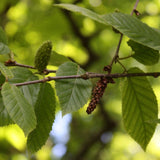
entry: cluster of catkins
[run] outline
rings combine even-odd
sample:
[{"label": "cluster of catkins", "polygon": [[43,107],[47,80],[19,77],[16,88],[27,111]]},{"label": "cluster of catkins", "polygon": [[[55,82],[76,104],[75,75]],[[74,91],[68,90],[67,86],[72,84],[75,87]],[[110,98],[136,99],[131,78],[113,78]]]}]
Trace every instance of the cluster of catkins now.
[{"label": "cluster of catkins", "polygon": [[106,89],[108,83],[114,83],[113,79],[111,78],[104,78],[106,77],[102,78],[97,82],[95,87],[94,88],[92,92],[92,98],[90,102],[88,107],[87,108],[86,112],[89,114],[91,114],[94,110],[96,107],[96,106],[100,100],[101,96],[102,97],[105,90],[105,87]]}]

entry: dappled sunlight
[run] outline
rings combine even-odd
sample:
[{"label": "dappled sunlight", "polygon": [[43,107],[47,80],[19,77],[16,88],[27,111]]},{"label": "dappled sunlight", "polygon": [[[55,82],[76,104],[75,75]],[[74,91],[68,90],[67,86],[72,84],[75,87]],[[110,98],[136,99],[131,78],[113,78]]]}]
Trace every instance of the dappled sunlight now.
[{"label": "dappled sunlight", "polygon": [[40,41],[41,39],[40,34],[34,31],[29,31],[31,32],[27,32],[25,36],[26,41],[29,43],[31,44],[29,45],[37,44],[38,43],[42,43]]},{"label": "dappled sunlight", "polygon": [[83,21],[83,27],[82,31],[85,35],[89,35],[95,32],[96,26],[95,27],[95,22],[92,20],[88,18],[85,18]]},{"label": "dappled sunlight", "polygon": [[154,16],[150,17],[146,17],[142,19],[143,21],[144,22],[148,24],[150,26],[155,28],[159,28],[159,16]]},{"label": "dappled sunlight", "polygon": [[0,128],[0,139],[7,139],[13,146],[14,147],[20,151],[24,151],[26,146],[26,139],[23,132],[22,131],[17,125],[11,125],[6,127]]},{"label": "dappled sunlight", "polygon": [[[74,62],[78,64],[75,68],[75,75],[80,65],[86,72],[109,73],[103,70],[104,66],[111,64],[116,51],[119,40],[120,34],[115,32],[111,25],[115,27],[120,24],[119,29],[124,35],[118,54],[120,58],[130,56],[135,53],[127,43],[130,38],[134,41],[145,46],[156,48],[159,44],[154,45],[150,39],[154,40],[154,36],[149,37],[146,43],[143,37],[138,37],[139,33],[131,33],[129,36],[129,26],[126,21],[120,20],[113,16],[110,20],[110,25],[106,25],[98,23],[92,19],[81,15],[78,13],[67,12],[52,5],[59,2],[70,3],[77,2],[77,5],[91,10],[100,14],[113,13],[117,9],[121,13],[130,14],[136,1],[131,2],[126,0],[117,1],[115,0],[85,0],[81,1],[73,0],[18,0],[14,2],[2,0],[0,8],[0,23],[6,34],[8,39],[8,46],[14,54],[14,59],[17,63],[34,66],[35,55],[40,45],[46,40],[50,40],[53,45],[51,58],[46,67],[49,70],[58,70],[59,65],[64,64],[64,62]],[[61,100],[65,103],[65,98],[68,103],[71,98],[76,103],[69,103],[70,112],[77,109],[79,101],[86,98],[85,105],[75,112],[64,115],[62,115],[62,107],[65,110],[60,104],[58,96],[54,94],[56,108],[52,118],[48,117],[45,119],[51,122],[50,129],[48,135],[50,135],[44,146],[37,152],[33,154],[29,153],[27,147],[27,139],[21,129],[16,125],[11,125],[0,128],[0,160],[27,160],[31,159],[42,160],[70,160],[75,159],[81,160],[81,155],[83,160],[160,160],[160,124],[157,125],[154,135],[148,145],[145,153],[141,146],[132,139],[125,129],[123,122],[122,111],[122,93],[119,91],[123,88],[121,82],[125,79],[118,77],[113,85],[107,83],[107,87],[100,102],[93,113],[88,116],[86,110],[90,102],[89,96],[93,97],[89,91],[86,97],[86,92],[81,92],[79,88],[75,92],[75,88],[64,88],[61,83],[58,87],[67,93]],[[134,20],[138,25],[131,24],[135,31],[142,24],[139,20],[147,24],[151,27],[160,29],[160,0],[146,1],[144,0],[139,3],[137,10],[142,14]],[[113,61],[113,65],[111,73],[128,73],[125,71],[132,67],[137,67],[141,69],[145,72],[159,71],[160,66],[159,63],[147,66],[139,62],[133,57],[128,59],[122,60]],[[160,110],[160,90],[159,79],[150,77],[149,80],[157,98],[158,106]],[[38,99],[38,89],[32,87],[26,91],[22,86],[17,86],[20,92],[26,95],[33,91],[37,94],[24,97],[24,99],[28,97],[35,98],[35,104],[39,104],[36,100]],[[34,68],[29,70],[40,79],[47,77],[54,77],[57,73],[41,74]],[[135,85],[140,86],[139,94],[143,93],[139,103],[144,103],[148,100],[150,95],[144,99],[145,95],[141,83],[136,81]],[[32,131],[39,125],[42,130],[41,136],[47,127],[38,123],[35,117],[35,124]],[[58,93],[55,87],[56,81],[51,80],[46,83],[52,84],[50,90]],[[9,59],[9,55],[0,55],[0,62],[3,63]],[[133,112],[130,124],[134,125],[138,125],[133,122],[137,118]],[[143,106],[149,117],[156,117],[156,113],[149,114],[148,110]],[[90,80],[94,86],[99,79],[99,77]],[[131,106],[134,98],[130,97],[123,100],[129,101]],[[0,102],[0,115],[3,114],[3,104]],[[33,112],[39,113],[39,110],[33,105]],[[70,99],[66,99],[69,90],[71,90]],[[43,95],[40,100],[45,100],[48,98]],[[46,109],[50,113],[49,105],[45,105]],[[10,83],[11,79],[6,76],[6,81]],[[55,52],[62,56],[54,57]],[[127,113],[131,110],[137,112],[132,108],[128,108]],[[0,32],[0,41],[4,43]],[[44,116],[48,116],[48,112],[43,112]],[[155,123],[156,119],[151,119],[151,123]],[[141,31],[147,29],[142,25]],[[128,23],[132,17],[128,15]],[[74,94],[80,96],[77,98],[73,97]],[[151,29],[155,35],[158,33]],[[46,94],[50,94],[52,98],[51,92],[46,92]],[[151,61],[155,58],[151,56]],[[40,61],[43,63],[44,58]],[[65,71],[62,76],[66,75]],[[137,15],[133,14],[134,18]],[[85,89],[90,88],[85,86]],[[153,104],[151,99],[150,104]],[[122,23],[125,25],[124,29]],[[71,84],[75,85],[75,82]]]},{"label": "dappled sunlight", "polygon": [[51,145],[44,145],[46,146],[42,147],[43,148],[39,150],[36,154],[38,160],[50,160],[51,154]]},{"label": "dappled sunlight", "polygon": [[160,135],[160,128],[159,123],[154,134],[153,138],[151,140],[150,144],[148,146],[147,152],[148,152],[153,155],[155,155],[160,158],[160,151],[159,153],[160,149],[160,137],[159,139]]},{"label": "dappled sunlight", "polygon": [[5,27],[5,29],[6,33],[10,36],[14,36],[14,35],[18,30],[18,25],[13,21],[11,21],[7,23]]},{"label": "dappled sunlight", "polygon": [[68,42],[69,43],[67,43],[63,41],[64,42],[59,43],[58,46],[57,51],[63,55],[67,56],[68,57],[72,58],[77,62],[81,64],[83,64],[87,61],[88,57],[88,55],[80,48],[79,47],[72,44]]},{"label": "dappled sunlight", "polygon": [[26,13],[27,7],[24,1],[22,1],[15,6],[10,9],[8,13],[8,18],[15,21],[19,23],[23,23],[26,18]]},{"label": "dappled sunlight", "polygon": [[150,14],[151,15],[157,15],[159,11],[159,9],[157,5],[153,2],[151,2],[147,4],[146,7],[146,12]]}]

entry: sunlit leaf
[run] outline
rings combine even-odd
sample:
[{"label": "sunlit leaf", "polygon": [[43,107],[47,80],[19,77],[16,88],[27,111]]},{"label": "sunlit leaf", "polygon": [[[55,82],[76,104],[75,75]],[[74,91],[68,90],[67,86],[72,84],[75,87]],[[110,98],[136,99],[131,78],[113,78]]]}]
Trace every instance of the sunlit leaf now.
[{"label": "sunlit leaf", "polygon": [[88,17],[96,21],[101,23],[105,23],[103,19],[103,18],[100,17],[102,16],[88,9],[84,8],[71,4],[62,3],[60,4],[55,4],[54,6],[60,7],[71,11],[73,12],[77,12],[82,14],[83,15]]},{"label": "sunlit leaf", "polygon": [[38,98],[35,108],[35,110],[37,118],[37,125],[35,129],[29,134],[27,142],[28,150],[31,152],[35,152],[39,150],[45,143],[48,138],[50,132],[52,128],[52,125],[54,121],[55,115],[55,109],[56,105],[55,94],[53,89],[50,84],[46,83],[43,83],[41,87]]},{"label": "sunlit leaf", "polygon": [[131,39],[137,42],[154,49],[156,50],[160,50],[160,31],[152,28],[150,27],[146,24],[142,22],[137,18],[130,15],[117,12],[109,14],[101,15],[89,10],[75,5],[69,4],[58,4],[54,6],[56,6],[69,10],[73,12],[78,12],[83,15],[88,17],[100,23],[102,23],[106,25],[110,25],[112,26],[119,31],[130,38]]},{"label": "sunlit leaf", "polygon": [[58,66],[68,61],[70,61],[67,57],[59,54],[54,51],[53,51],[51,55],[50,61],[49,64],[56,66]]},{"label": "sunlit leaf", "polygon": [[104,20],[114,27],[122,33],[127,36],[131,39],[137,42],[154,49],[156,50],[160,50],[160,32],[150,27],[146,24],[142,22],[137,18],[127,14],[119,13],[110,13],[112,14],[103,15]]},{"label": "sunlit leaf", "polygon": [[[147,122],[154,119],[158,119],[158,107],[156,97],[146,77],[129,77],[124,80],[123,84],[122,95],[122,108],[123,122],[126,130],[137,143],[139,143],[144,150],[145,150],[151,138],[152,137],[156,127],[156,123],[149,123]],[[140,69],[136,68],[129,69],[129,73],[143,73]]]},{"label": "sunlit leaf", "polygon": [[[13,67],[12,72],[14,76],[13,78],[8,81],[13,84],[16,83],[21,83],[31,81],[38,80],[38,77],[34,75],[31,71],[25,68],[14,68]],[[32,106],[35,106],[40,88],[40,84],[36,83],[38,84],[32,84],[19,87],[24,95],[24,96],[27,100]]]},{"label": "sunlit leaf", "polygon": [[159,59],[159,51],[148,47],[138,43],[131,40],[130,40],[127,42],[130,47],[131,47],[134,52],[135,53],[131,56],[141,63],[145,65],[152,65],[158,63]]},{"label": "sunlit leaf", "polygon": [[6,78],[6,79],[14,77],[13,76],[13,75],[10,69],[7,68],[4,64],[0,62],[0,71]]},{"label": "sunlit leaf", "polygon": [[9,114],[13,121],[19,125],[22,129],[24,132],[26,136],[36,127],[36,117],[33,108],[27,101],[24,97],[20,90],[17,87],[6,82],[2,87],[2,95],[4,104]]},{"label": "sunlit leaf", "polygon": [[3,103],[2,97],[0,93],[0,126],[5,126],[11,124],[13,124],[14,123],[10,117]]},{"label": "sunlit leaf", "polygon": [[[82,107],[86,104],[91,94],[92,85],[90,81],[91,80],[86,80],[80,79],[74,78],[76,79],[66,79],[56,80],[56,91],[59,98],[63,114],[65,114],[71,112],[76,111]],[[77,75],[81,75],[85,73],[85,71],[76,64],[72,62],[67,62],[61,65],[56,73],[56,76],[62,76]]]}]

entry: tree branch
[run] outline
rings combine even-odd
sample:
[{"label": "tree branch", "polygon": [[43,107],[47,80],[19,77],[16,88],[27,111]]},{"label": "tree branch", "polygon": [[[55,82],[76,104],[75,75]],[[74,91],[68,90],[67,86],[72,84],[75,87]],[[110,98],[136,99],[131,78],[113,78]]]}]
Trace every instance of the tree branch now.
[{"label": "tree branch", "polygon": [[115,78],[130,77],[136,77],[151,76],[155,78],[159,77],[160,76],[160,72],[156,72],[140,73],[125,73],[119,74],[121,73],[109,74],[105,74],[95,73],[91,73],[91,74],[87,72],[88,73],[86,73],[82,75],[75,75],[65,76],[61,76],[49,77],[49,76],[43,79],[31,81],[20,83],[13,84],[13,85],[18,86],[31,85],[29,84],[43,83],[49,81],[55,80],[66,79],[82,79],[86,80],[92,78],[99,78],[103,77],[110,78]]},{"label": "tree branch", "polygon": [[123,37],[123,34],[121,33],[120,37],[116,51],[114,56],[110,64],[110,66],[112,66],[114,62],[118,61],[117,60],[120,48]]},{"label": "tree branch", "polygon": [[[26,68],[33,69],[37,69],[35,67],[28,65],[20,64],[15,61],[14,61],[9,60],[5,62],[5,66],[16,66]],[[46,75],[50,73],[56,73],[56,70],[52,70],[46,69],[44,70],[44,74],[46,74]]]}]

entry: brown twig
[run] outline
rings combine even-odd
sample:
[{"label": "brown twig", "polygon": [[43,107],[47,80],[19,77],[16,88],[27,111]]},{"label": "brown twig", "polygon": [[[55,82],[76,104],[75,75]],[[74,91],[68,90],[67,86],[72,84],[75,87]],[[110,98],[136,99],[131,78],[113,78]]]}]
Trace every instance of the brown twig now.
[{"label": "brown twig", "polygon": [[114,56],[110,64],[110,66],[112,66],[114,62],[118,61],[117,60],[120,48],[123,37],[123,34],[121,33],[120,37],[116,51]]},{"label": "brown twig", "polygon": [[21,86],[33,84],[38,83],[42,83],[53,80],[68,79],[84,79],[84,80],[92,78],[98,78],[102,77],[111,78],[115,78],[130,77],[136,77],[151,76],[155,78],[159,77],[160,76],[160,72],[149,72],[147,73],[125,73],[119,74],[121,73],[111,74],[101,74],[97,73],[91,74],[87,73],[82,75],[78,75],[64,76],[63,76],[47,77],[43,79],[31,81],[20,83],[12,84],[16,86]]},{"label": "brown twig", "polygon": [[27,68],[33,69],[37,69],[35,67],[27,65],[21,64],[20,64],[15,61],[13,61],[9,60],[5,62],[5,66],[15,66]]},{"label": "brown twig", "polygon": [[[112,68],[113,63],[115,62],[116,63],[118,58],[119,58],[118,54],[119,54],[120,47],[122,42],[123,36],[123,34],[121,33],[119,41],[117,47],[115,54],[112,60],[111,61],[110,65]],[[139,1],[140,0],[136,0],[136,2],[132,10],[130,15],[132,16],[138,5]]]},{"label": "brown twig", "polygon": [[139,0],[137,0],[131,13],[132,16],[137,7],[139,2]]},{"label": "brown twig", "polygon": [[[13,61],[9,60],[5,62],[5,66],[16,66],[26,68],[33,69],[37,69],[35,67],[28,65],[26,65],[18,63],[15,61]],[[55,73],[56,73],[56,70],[52,70],[46,69],[44,70],[44,74]]]},{"label": "brown twig", "polygon": [[133,56],[132,55],[128,55],[130,56],[122,57],[117,58],[120,60],[124,60],[129,58]]}]

